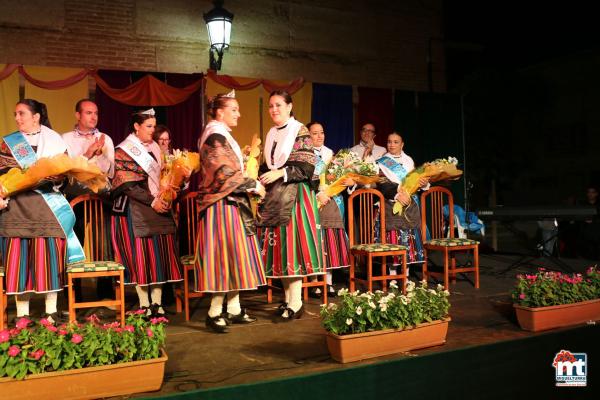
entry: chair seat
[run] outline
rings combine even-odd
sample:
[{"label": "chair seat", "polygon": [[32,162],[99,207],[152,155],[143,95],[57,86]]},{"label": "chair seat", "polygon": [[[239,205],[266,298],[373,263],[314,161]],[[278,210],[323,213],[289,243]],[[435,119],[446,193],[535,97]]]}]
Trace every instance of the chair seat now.
[{"label": "chair seat", "polygon": [[180,261],[182,265],[190,265],[194,264],[195,260],[195,255],[185,255],[180,257]]},{"label": "chair seat", "polygon": [[471,239],[463,238],[439,238],[437,239],[430,240],[423,243],[426,245],[438,246],[447,247],[468,246],[477,245],[480,243],[479,242]]},{"label": "chair seat", "polygon": [[122,270],[126,269],[123,265],[114,261],[94,261],[90,262],[80,262],[67,265],[67,273],[90,272],[115,271]]},{"label": "chair seat", "polygon": [[399,251],[408,250],[408,247],[406,246],[396,244],[392,244],[384,243],[386,244],[378,243],[373,243],[371,244],[361,244],[352,246],[351,249],[352,250],[371,252],[380,252],[395,251]]}]

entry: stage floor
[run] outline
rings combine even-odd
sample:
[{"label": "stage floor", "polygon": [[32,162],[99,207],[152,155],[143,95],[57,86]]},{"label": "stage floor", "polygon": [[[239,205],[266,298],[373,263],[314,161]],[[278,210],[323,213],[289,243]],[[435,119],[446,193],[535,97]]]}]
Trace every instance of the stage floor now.
[{"label": "stage floor", "polygon": [[[220,387],[327,371],[407,357],[417,357],[421,355],[536,335],[523,331],[517,325],[509,295],[516,273],[536,271],[535,265],[544,265],[551,269],[556,269],[555,265],[542,261],[526,265],[504,272],[508,267],[521,258],[514,256],[489,254],[480,256],[480,290],[475,289],[470,282],[461,277],[451,287],[450,322],[446,345],[348,364],[340,364],[329,357],[319,317],[319,300],[311,299],[305,305],[306,311],[301,319],[286,323],[276,323],[273,314],[280,301],[280,294],[275,292],[273,304],[266,304],[266,291],[242,293],[242,306],[259,319],[256,323],[249,325],[234,325],[228,334],[215,334],[205,328],[204,323],[209,301],[208,297],[195,300],[190,322],[186,324],[183,313],[168,316],[171,322],[167,330],[167,352],[169,359],[162,389],[157,392],[130,395],[125,398],[150,397],[184,392],[196,389]],[[594,263],[580,259],[562,259],[576,271],[581,272]],[[136,301],[135,292],[130,290],[127,296],[133,306]],[[10,318],[14,313],[14,303],[11,298],[9,302]],[[37,299],[37,308],[43,308],[42,299]],[[167,307],[167,311],[174,312],[175,305]],[[343,283],[335,283],[339,289]]]}]

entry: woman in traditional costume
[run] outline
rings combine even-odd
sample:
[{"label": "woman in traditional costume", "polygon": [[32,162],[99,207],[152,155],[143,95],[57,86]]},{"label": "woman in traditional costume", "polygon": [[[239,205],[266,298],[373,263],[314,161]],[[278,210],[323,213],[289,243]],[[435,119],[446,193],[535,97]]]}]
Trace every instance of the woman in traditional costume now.
[{"label": "woman in traditional costume", "polygon": [[[327,273],[328,296],[335,296],[336,292],[333,287],[332,270],[349,267],[349,242],[344,223],[344,215],[345,211],[343,195],[339,194],[331,198],[324,192],[326,167],[333,156],[333,151],[324,145],[325,135],[323,125],[317,122],[312,122],[307,125],[312,140],[314,152],[316,156],[316,164],[314,176],[319,179],[319,191],[316,196],[321,206],[319,213],[323,243],[323,255],[324,267]],[[320,288],[316,288],[311,294],[320,297]],[[349,186],[355,185],[352,179],[348,179]]]},{"label": "woman in traditional costume", "polygon": [[[246,310],[241,308],[239,294],[240,290],[254,290],[266,282],[254,220],[248,194],[264,197],[266,189],[256,180],[245,176],[243,157],[239,146],[231,133],[231,128],[236,126],[240,117],[239,106],[234,91],[226,95],[217,95],[209,105],[209,113],[212,119],[206,126],[199,141],[201,168],[200,186],[198,192],[198,203],[200,214],[198,229],[195,266],[196,290],[213,294],[205,325],[217,333],[227,333],[227,325],[234,323],[245,324],[255,322],[256,318],[249,316]],[[222,311],[226,303],[226,312]]]},{"label": "woman in traditional costume", "polygon": [[[40,182],[37,187],[11,196],[9,201],[0,194],[0,250],[2,262],[6,267],[6,293],[16,295],[17,318],[29,316],[29,301],[32,293],[45,295],[45,317],[50,323],[58,322],[57,305],[57,293],[63,289],[65,264],[84,260],[83,250],[73,231],[75,216],[69,204],[57,188],[62,181],[62,177],[48,177]],[[4,136],[0,141],[0,174],[6,173],[10,168],[26,168],[41,158],[63,154],[67,151],[67,147],[61,136],[50,128],[45,105],[32,99],[24,99],[16,104],[15,117],[18,131]]]},{"label": "woman in traditional costume", "polygon": [[[115,174],[112,182],[113,210],[114,214],[111,218],[111,232],[116,261],[125,265],[125,284],[135,284],[140,306],[150,316],[164,315],[162,304],[162,283],[181,281],[182,277],[178,258],[178,247],[175,242],[176,227],[170,205],[159,197],[159,186],[162,158],[160,147],[152,138],[156,122],[153,109],[135,113],[131,117],[128,137],[115,148]],[[152,305],[148,299],[149,290]]]},{"label": "woman in traditional costume", "polygon": [[[424,261],[424,255],[420,229],[421,218],[419,204],[417,195],[410,196],[402,190],[398,191],[398,187],[403,181],[407,174],[414,169],[414,161],[403,152],[403,139],[398,133],[394,132],[388,135],[387,152],[377,162],[382,180],[377,186],[386,199],[385,207],[386,233],[386,243],[403,245],[408,247],[407,256],[407,264],[420,263]],[[400,201],[405,207],[401,214],[393,214],[393,205],[396,200]],[[393,265],[390,269],[391,274],[395,274],[400,261],[394,256]],[[429,185],[427,178],[419,181],[421,188]]]},{"label": "woman in traditional costume", "polygon": [[259,206],[259,218],[257,223],[261,230],[263,260],[265,264],[267,277],[281,278],[285,294],[285,302],[278,307],[282,320],[287,321],[300,317],[304,311],[301,295],[303,277],[324,274],[321,234],[316,196],[311,186],[316,160],[311,138],[307,128],[292,116],[292,98],[287,92],[276,90],[269,95],[269,113],[275,125],[267,134],[264,151],[265,160],[260,169],[260,181],[266,186],[267,194],[263,202]]}]

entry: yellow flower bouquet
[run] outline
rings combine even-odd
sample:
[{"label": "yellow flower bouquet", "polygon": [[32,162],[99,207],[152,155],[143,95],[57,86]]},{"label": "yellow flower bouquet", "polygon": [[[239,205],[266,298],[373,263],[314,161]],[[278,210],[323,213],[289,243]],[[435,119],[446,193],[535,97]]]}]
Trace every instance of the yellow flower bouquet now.
[{"label": "yellow flower bouquet", "polygon": [[52,157],[41,158],[26,169],[16,168],[12,168],[6,173],[0,176],[0,193],[3,197],[7,197],[13,194],[24,190],[28,190],[38,186],[41,181],[49,177],[62,175],[75,180],[86,186],[95,193],[107,186],[107,179],[98,166],[90,162],[84,157],[70,157],[65,154],[60,154]]},{"label": "yellow flower bouquet", "polygon": [[326,195],[332,197],[342,192],[346,187],[343,183],[347,178],[351,178],[356,183],[362,185],[367,185],[375,183],[379,180],[377,169],[374,163],[365,162],[356,154],[347,149],[342,149],[333,157],[327,166],[326,170],[320,175],[320,185]]},{"label": "yellow flower bouquet", "polygon": [[[446,180],[454,180],[459,179],[463,172],[457,168],[458,159],[449,156],[447,159],[437,159],[433,161],[425,163],[412,171],[407,175],[401,185],[398,186],[398,193],[401,189],[410,196],[415,193],[416,193],[420,186],[419,181],[422,178],[429,178],[430,183]],[[396,214],[402,213],[404,207],[400,202],[396,201],[393,208],[393,212]]]},{"label": "yellow flower bouquet", "polygon": [[200,168],[200,164],[199,153],[195,152],[182,151],[176,148],[172,154],[165,157],[165,162],[161,172],[159,196],[162,200],[170,203],[177,197],[177,193],[179,189],[190,177],[193,172],[198,172]]}]

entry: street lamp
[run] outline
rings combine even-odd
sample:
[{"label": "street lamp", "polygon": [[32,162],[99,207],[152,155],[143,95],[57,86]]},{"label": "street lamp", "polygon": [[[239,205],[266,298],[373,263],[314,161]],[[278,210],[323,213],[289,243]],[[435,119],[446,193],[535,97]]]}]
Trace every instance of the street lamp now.
[{"label": "street lamp", "polygon": [[213,0],[214,8],[203,15],[205,20],[209,36],[210,46],[210,69],[217,71],[221,69],[221,63],[224,50],[229,48],[231,33],[231,26],[234,15],[222,7],[224,1],[220,0]]}]

